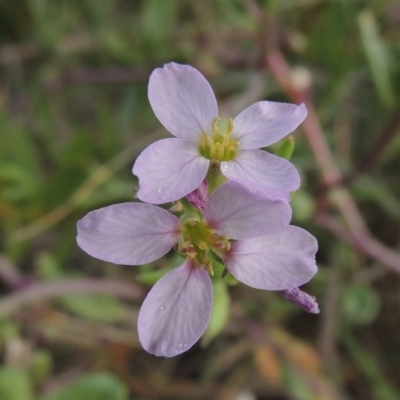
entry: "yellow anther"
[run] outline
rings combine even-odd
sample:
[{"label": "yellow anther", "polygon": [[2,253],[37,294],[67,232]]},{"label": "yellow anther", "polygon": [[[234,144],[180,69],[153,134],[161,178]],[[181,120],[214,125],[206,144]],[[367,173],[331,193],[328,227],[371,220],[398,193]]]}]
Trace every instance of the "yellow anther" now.
[{"label": "yellow anther", "polygon": [[219,129],[217,125],[220,119],[219,116],[212,121],[212,130],[214,134],[214,139],[215,141],[220,140],[221,134]]},{"label": "yellow anther", "polygon": [[214,274],[214,272],[213,268],[212,263],[209,259],[205,259],[203,265],[204,267],[211,276],[215,275]]},{"label": "yellow anther", "polygon": [[190,259],[194,259],[197,257],[197,253],[193,245],[190,241],[186,240],[185,239],[178,247],[178,252],[190,258]]},{"label": "yellow anther", "polygon": [[202,266],[210,275],[214,275],[212,260],[213,255],[223,259],[230,248],[230,239],[226,236],[220,236],[208,225],[207,221],[201,219],[199,220],[194,216],[188,215],[186,216],[181,216],[181,236],[178,242],[177,251],[189,259],[195,261],[198,266]]},{"label": "yellow anther", "polygon": [[190,241],[186,241],[186,239],[180,246],[180,250],[185,250],[191,247],[193,247],[192,243]]},{"label": "yellow anther", "polygon": [[212,135],[200,134],[199,150],[202,155],[206,158],[210,160],[223,161],[230,161],[235,157],[237,149],[236,149],[239,143],[234,141],[230,141],[230,137],[234,129],[234,122],[231,118],[228,122],[227,130],[223,133],[219,130],[218,123],[221,118],[215,118],[212,122]]},{"label": "yellow anther", "polygon": [[223,252],[229,251],[231,247],[231,244],[228,237],[226,236],[217,236],[217,238],[214,243],[215,248],[222,251]]}]

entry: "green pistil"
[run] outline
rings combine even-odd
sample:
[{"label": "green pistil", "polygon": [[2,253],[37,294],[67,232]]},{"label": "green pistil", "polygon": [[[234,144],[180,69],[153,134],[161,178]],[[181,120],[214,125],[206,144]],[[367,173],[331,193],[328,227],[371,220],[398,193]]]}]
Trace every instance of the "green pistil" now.
[{"label": "green pistil", "polygon": [[231,139],[230,137],[233,131],[234,126],[232,118],[229,120],[228,127],[226,132],[222,134],[220,130],[217,125],[220,118],[216,118],[212,124],[212,129],[214,136],[213,138],[203,133],[199,135],[200,139],[199,150],[202,155],[206,158],[210,160],[223,161],[230,161],[235,157],[239,143]]},{"label": "green pistil", "polygon": [[224,182],[228,180],[227,179],[221,172],[220,167],[220,163],[219,161],[211,160],[209,168],[206,177],[206,179],[208,183],[208,187],[209,195]]},{"label": "green pistil", "polygon": [[179,241],[177,251],[183,255],[197,262],[201,265],[212,275],[214,275],[210,250],[222,258],[224,253],[230,249],[230,245],[229,238],[217,235],[205,222],[192,219],[185,221],[182,225],[182,235]]}]

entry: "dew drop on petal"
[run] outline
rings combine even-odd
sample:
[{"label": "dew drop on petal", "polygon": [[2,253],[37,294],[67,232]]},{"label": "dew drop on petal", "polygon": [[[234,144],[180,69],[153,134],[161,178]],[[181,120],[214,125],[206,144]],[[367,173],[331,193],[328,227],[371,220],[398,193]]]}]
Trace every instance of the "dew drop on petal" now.
[{"label": "dew drop on petal", "polygon": [[165,311],[166,309],[165,305],[162,305],[160,308],[161,311]]},{"label": "dew drop on petal", "polygon": [[229,164],[227,165],[228,164],[224,164],[221,168],[221,171],[224,172],[225,172],[229,169]]}]

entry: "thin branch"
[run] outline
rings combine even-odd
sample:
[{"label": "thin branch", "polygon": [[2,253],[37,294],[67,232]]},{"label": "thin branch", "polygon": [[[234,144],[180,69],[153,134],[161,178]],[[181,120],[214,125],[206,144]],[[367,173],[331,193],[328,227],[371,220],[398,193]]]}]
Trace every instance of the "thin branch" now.
[{"label": "thin branch", "polygon": [[362,160],[355,166],[353,170],[348,173],[342,180],[339,184],[345,186],[349,184],[361,174],[371,169],[375,166],[384,150],[389,144],[394,137],[400,130],[400,114],[398,109],[395,115],[392,119],[388,125],[382,132],[371,146],[370,150]]},{"label": "thin branch", "polygon": [[348,189],[344,187],[336,188],[332,186],[342,181],[342,175],[329,148],[313,105],[310,100],[308,88],[299,88],[294,84],[288,64],[279,50],[273,49],[268,53],[266,63],[282,87],[295,103],[305,103],[308,111],[308,115],[302,126],[317,163],[320,168],[325,186],[329,188],[328,197],[332,204],[336,206],[347,225],[347,229],[343,227],[334,219],[319,216],[318,221],[325,228],[337,236],[350,243],[356,248],[378,261],[395,272],[400,273],[400,255],[380,242],[367,231],[364,221],[358,208]]},{"label": "thin branch", "polygon": [[400,273],[400,255],[396,252],[378,241],[367,232],[362,232],[354,233],[349,231],[344,227],[334,218],[325,213],[321,213],[316,216],[316,222],[335,236],[348,243],[358,250],[380,262],[387,267],[397,273]]},{"label": "thin branch", "polygon": [[[7,45],[0,47],[0,65],[11,65],[23,62],[32,58],[37,57],[45,53],[46,48],[33,42],[14,45]],[[67,54],[75,54],[89,51],[98,47],[99,45],[97,40],[92,36],[84,34],[76,34],[64,38],[58,42],[56,49],[58,53]]]},{"label": "thin branch", "polygon": [[134,159],[143,148],[152,142],[165,136],[160,130],[156,132],[145,136],[139,140],[132,146],[125,149],[108,162],[100,167],[84,182],[78,187],[66,201],[48,213],[42,216],[38,219],[27,225],[19,228],[10,234],[9,240],[18,243],[32,238],[53,226],[68,216],[74,211],[91,195],[103,184],[108,180],[120,169],[133,162]]},{"label": "thin branch", "polygon": [[20,289],[29,284],[30,283],[30,279],[24,276],[18,271],[17,267],[13,265],[8,259],[1,255],[0,256],[0,278],[9,288],[14,289]]},{"label": "thin branch", "polygon": [[[308,113],[307,117],[303,123],[302,128],[308,141],[317,163],[320,168],[324,182],[327,187],[332,187],[342,180],[341,173],[329,148],[313,105],[309,98],[309,93],[308,89],[298,89],[293,82],[290,69],[285,59],[279,50],[275,49],[269,52],[266,61],[268,66],[281,86],[296,103],[305,103]],[[352,197],[346,188],[339,188],[330,190],[330,199],[340,211],[350,229],[355,232],[366,230],[365,224]]]},{"label": "thin branch", "polygon": [[144,296],[144,291],[139,287],[131,283],[113,280],[97,279],[72,279],[33,284],[25,289],[17,291],[10,295],[2,298],[0,301],[0,318],[6,317],[16,312],[21,308],[35,303],[40,301],[57,298],[67,295],[80,293],[81,294],[90,294],[97,293],[108,294],[131,300],[141,300]]},{"label": "thin branch", "polygon": [[289,338],[283,341],[285,333],[271,326],[267,326],[254,320],[248,319],[247,318],[242,321],[242,326],[252,338],[255,343],[262,344],[273,348],[280,360],[285,360],[295,372],[299,375],[302,380],[312,391],[316,398],[325,398],[340,400],[344,400],[345,398],[340,392],[339,388],[335,387],[332,383],[333,382],[322,379],[319,374],[306,368],[301,368],[300,364],[291,355],[290,347],[287,346],[287,342],[293,346],[295,346],[295,339]]},{"label": "thin branch", "polygon": [[76,68],[65,71],[58,77],[46,83],[46,89],[51,92],[59,91],[64,87],[68,85],[81,84],[117,83],[134,82],[142,82],[147,81],[150,72],[143,69],[113,67],[113,68],[94,69],[92,68]]},{"label": "thin branch", "polygon": [[335,381],[337,380],[339,363],[337,353],[337,337],[340,320],[340,295],[341,291],[340,272],[339,268],[333,268],[328,272],[327,281],[326,295],[324,299],[323,309],[324,311],[321,315],[318,342],[318,347],[321,358],[330,377]]}]

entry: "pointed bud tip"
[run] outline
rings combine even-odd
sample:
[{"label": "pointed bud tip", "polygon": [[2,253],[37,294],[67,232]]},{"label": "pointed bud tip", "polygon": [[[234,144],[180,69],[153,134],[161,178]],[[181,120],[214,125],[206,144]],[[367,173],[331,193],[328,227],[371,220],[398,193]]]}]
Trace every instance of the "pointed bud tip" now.
[{"label": "pointed bud tip", "polygon": [[308,294],[302,291],[298,288],[291,288],[293,289],[288,289],[277,292],[287,300],[291,302],[298,307],[305,311],[310,313],[317,314],[320,312],[318,304],[316,301],[315,297],[311,296]]}]

